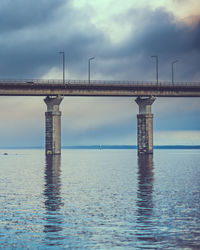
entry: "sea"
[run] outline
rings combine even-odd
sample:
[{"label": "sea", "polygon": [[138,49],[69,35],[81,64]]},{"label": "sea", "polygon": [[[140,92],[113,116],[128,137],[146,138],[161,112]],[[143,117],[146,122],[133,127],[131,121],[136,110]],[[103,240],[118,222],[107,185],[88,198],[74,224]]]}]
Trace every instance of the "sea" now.
[{"label": "sea", "polygon": [[136,149],[63,149],[61,156],[50,156],[46,157],[43,149],[12,149],[6,150],[0,149],[0,249],[50,249],[54,250],[61,249],[169,249],[200,249],[200,149],[155,149],[153,155],[138,157]]}]

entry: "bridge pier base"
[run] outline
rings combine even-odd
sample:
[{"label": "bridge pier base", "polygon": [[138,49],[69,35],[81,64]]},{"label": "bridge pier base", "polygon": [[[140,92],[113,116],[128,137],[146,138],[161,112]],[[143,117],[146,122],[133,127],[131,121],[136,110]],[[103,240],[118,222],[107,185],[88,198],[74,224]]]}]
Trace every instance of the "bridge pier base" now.
[{"label": "bridge pier base", "polygon": [[52,155],[61,154],[61,113],[59,110],[59,106],[63,98],[64,97],[59,96],[55,97],[51,97],[47,96],[44,100],[47,106],[47,112],[45,112],[45,149],[46,155]]},{"label": "bridge pier base", "polygon": [[137,99],[135,100],[139,107],[139,113],[137,116],[137,139],[138,155],[145,154],[152,154],[153,152],[153,115],[151,112],[151,106],[155,100],[156,99],[155,97],[151,97],[145,98],[137,97]]}]

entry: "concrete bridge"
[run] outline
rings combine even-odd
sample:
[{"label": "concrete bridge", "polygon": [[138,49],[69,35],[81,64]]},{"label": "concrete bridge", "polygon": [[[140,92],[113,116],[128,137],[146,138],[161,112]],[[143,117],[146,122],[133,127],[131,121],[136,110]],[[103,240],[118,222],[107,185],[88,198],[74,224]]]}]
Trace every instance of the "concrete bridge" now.
[{"label": "concrete bridge", "polygon": [[46,138],[45,142],[46,154],[61,154],[61,113],[59,109],[59,106],[64,96],[105,96],[137,97],[135,100],[139,107],[139,113],[137,116],[137,134],[138,154],[153,154],[153,115],[151,112],[151,106],[157,97],[200,97],[200,82],[193,83],[191,82],[182,82],[173,84],[169,82],[147,82],[125,81],[90,81],[90,82],[82,80],[67,80],[64,84],[62,80],[44,80],[29,79],[25,80],[0,80],[0,96],[47,96],[44,100],[47,106],[47,112],[45,113],[46,119]]}]

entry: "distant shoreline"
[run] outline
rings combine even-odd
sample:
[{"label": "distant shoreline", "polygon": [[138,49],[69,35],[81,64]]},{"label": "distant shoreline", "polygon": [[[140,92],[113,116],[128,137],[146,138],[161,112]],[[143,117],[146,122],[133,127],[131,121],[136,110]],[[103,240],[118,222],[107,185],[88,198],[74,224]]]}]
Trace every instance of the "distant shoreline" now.
[{"label": "distant shoreline", "polygon": [[[137,146],[133,145],[93,145],[89,146],[65,146],[61,148],[66,149],[100,149],[98,150],[105,149],[137,149]],[[200,149],[200,145],[162,145],[156,146],[155,144],[154,149]]]},{"label": "distant shoreline", "polygon": [[[80,146],[80,145],[78,146],[62,146],[62,149],[78,150],[91,149],[99,149],[97,150],[106,149],[137,149],[137,146],[135,145],[86,145]],[[158,145],[156,146],[155,144],[154,149],[200,149],[200,145]],[[0,147],[0,150],[11,149],[44,149],[44,147],[40,146],[29,146],[25,147],[21,146],[15,147]]]}]

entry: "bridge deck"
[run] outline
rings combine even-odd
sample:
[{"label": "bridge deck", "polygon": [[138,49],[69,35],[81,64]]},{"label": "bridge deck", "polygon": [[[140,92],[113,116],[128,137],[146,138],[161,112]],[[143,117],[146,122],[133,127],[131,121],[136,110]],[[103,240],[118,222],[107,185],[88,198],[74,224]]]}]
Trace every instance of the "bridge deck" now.
[{"label": "bridge deck", "polygon": [[177,83],[173,84],[168,82],[159,82],[158,86],[155,82],[112,81],[91,81],[88,85],[88,81],[70,80],[66,81],[65,84],[60,80],[0,80],[0,95],[3,96],[55,96],[59,95],[66,96],[122,96],[126,97],[141,96],[173,97],[200,97],[200,83],[193,83],[189,82],[181,83]]}]

